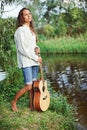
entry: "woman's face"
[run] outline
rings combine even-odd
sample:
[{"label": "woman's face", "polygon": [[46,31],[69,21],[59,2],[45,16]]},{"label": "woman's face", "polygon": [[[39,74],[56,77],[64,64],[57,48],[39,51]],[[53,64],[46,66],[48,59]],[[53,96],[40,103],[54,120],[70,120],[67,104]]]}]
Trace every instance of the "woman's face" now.
[{"label": "woman's face", "polygon": [[23,10],[23,15],[24,23],[30,23],[32,20],[32,16],[30,11],[28,10]]}]

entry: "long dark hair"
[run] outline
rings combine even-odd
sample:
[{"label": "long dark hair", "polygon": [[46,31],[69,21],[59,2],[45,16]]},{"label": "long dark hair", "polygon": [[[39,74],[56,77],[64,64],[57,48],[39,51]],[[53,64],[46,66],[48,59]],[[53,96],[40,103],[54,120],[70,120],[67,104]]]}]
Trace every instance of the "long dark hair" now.
[{"label": "long dark hair", "polygon": [[[22,8],[19,13],[17,19],[17,28],[23,25],[24,24],[23,11],[26,10],[30,11],[31,12],[28,8]],[[36,35],[35,29],[34,31],[34,27],[33,20],[30,22],[30,26],[29,24],[31,31],[33,31]],[[36,36],[36,40],[37,42],[37,38]]]}]

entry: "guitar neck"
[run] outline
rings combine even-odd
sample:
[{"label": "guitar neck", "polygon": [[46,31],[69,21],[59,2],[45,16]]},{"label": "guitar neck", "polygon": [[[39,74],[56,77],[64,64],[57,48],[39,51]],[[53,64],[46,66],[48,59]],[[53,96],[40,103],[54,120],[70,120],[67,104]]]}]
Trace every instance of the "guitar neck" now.
[{"label": "guitar neck", "polygon": [[[40,66],[41,78],[43,82],[44,85],[44,79],[42,67],[42,63],[40,63]],[[35,54],[39,56],[37,57],[41,57],[40,53],[35,52],[37,53]]]},{"label": "guitar neck", "polygon": [[42,81],[44,81],[44,79],[42,67],[42,63],[40,63],[40,67],[41,77]]},{"label": "guitar neck", "polygon": [[[44,85],[44,79],[42,67],[42,63],[40,63],[40,68],[41,78],[43,82]],[[40,57],[40,54],[39,55]]]}]

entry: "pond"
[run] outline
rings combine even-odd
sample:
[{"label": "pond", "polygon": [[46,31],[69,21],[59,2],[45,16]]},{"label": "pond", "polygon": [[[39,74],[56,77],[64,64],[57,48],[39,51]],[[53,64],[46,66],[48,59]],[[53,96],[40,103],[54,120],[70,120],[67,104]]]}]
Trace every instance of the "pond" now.
[{"label": "pond", "polygon": [[68,97],[69,101],[69,103],[73,104],[76,108],[77,109],[79,122],[81,126],[81,128],[84,128],[84,130],[87,130],[87,55],[47,55],[45,56],[44,54],[43,59],[43,67],[44,75],[45,75],[47,80],[51,83],[52,88],[56,90],[57,91],[59,91]]}]

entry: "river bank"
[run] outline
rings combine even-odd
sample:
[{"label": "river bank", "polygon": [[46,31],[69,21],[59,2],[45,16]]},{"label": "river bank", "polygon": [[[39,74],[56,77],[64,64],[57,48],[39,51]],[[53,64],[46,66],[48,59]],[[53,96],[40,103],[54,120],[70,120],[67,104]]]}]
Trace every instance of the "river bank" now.
[{"label": "river bank", "polygon": [[[68,104],[66,97],[65,97],[62,95],[56,96],[58,95],[54,96],[52,94],[50,106],[47,111],[43,112],[39,112],[35,110],[33,111],[31,111],[28,107],[28,103],[29,103],[28,99],[28,95],[26,93],[25,96],[20,99],[17,105],[18,105],[19,111],[16,113],[12,112],[11,107],[10,101],[9,100],[8,93],[4,92],[6,91],[8,91],[4,89],[2,93],[0,90],[0,130],[26,130],[24,129],[29,130],[76,130],[76,119],[74,117],[75,112],[74,111],[74,107]],[[10,92],[11,93],[12,93],[11,88],[9,88]],[[12,99],[10,96],[10,100]],[[5,84],[4,85],[5,87]]]}]

